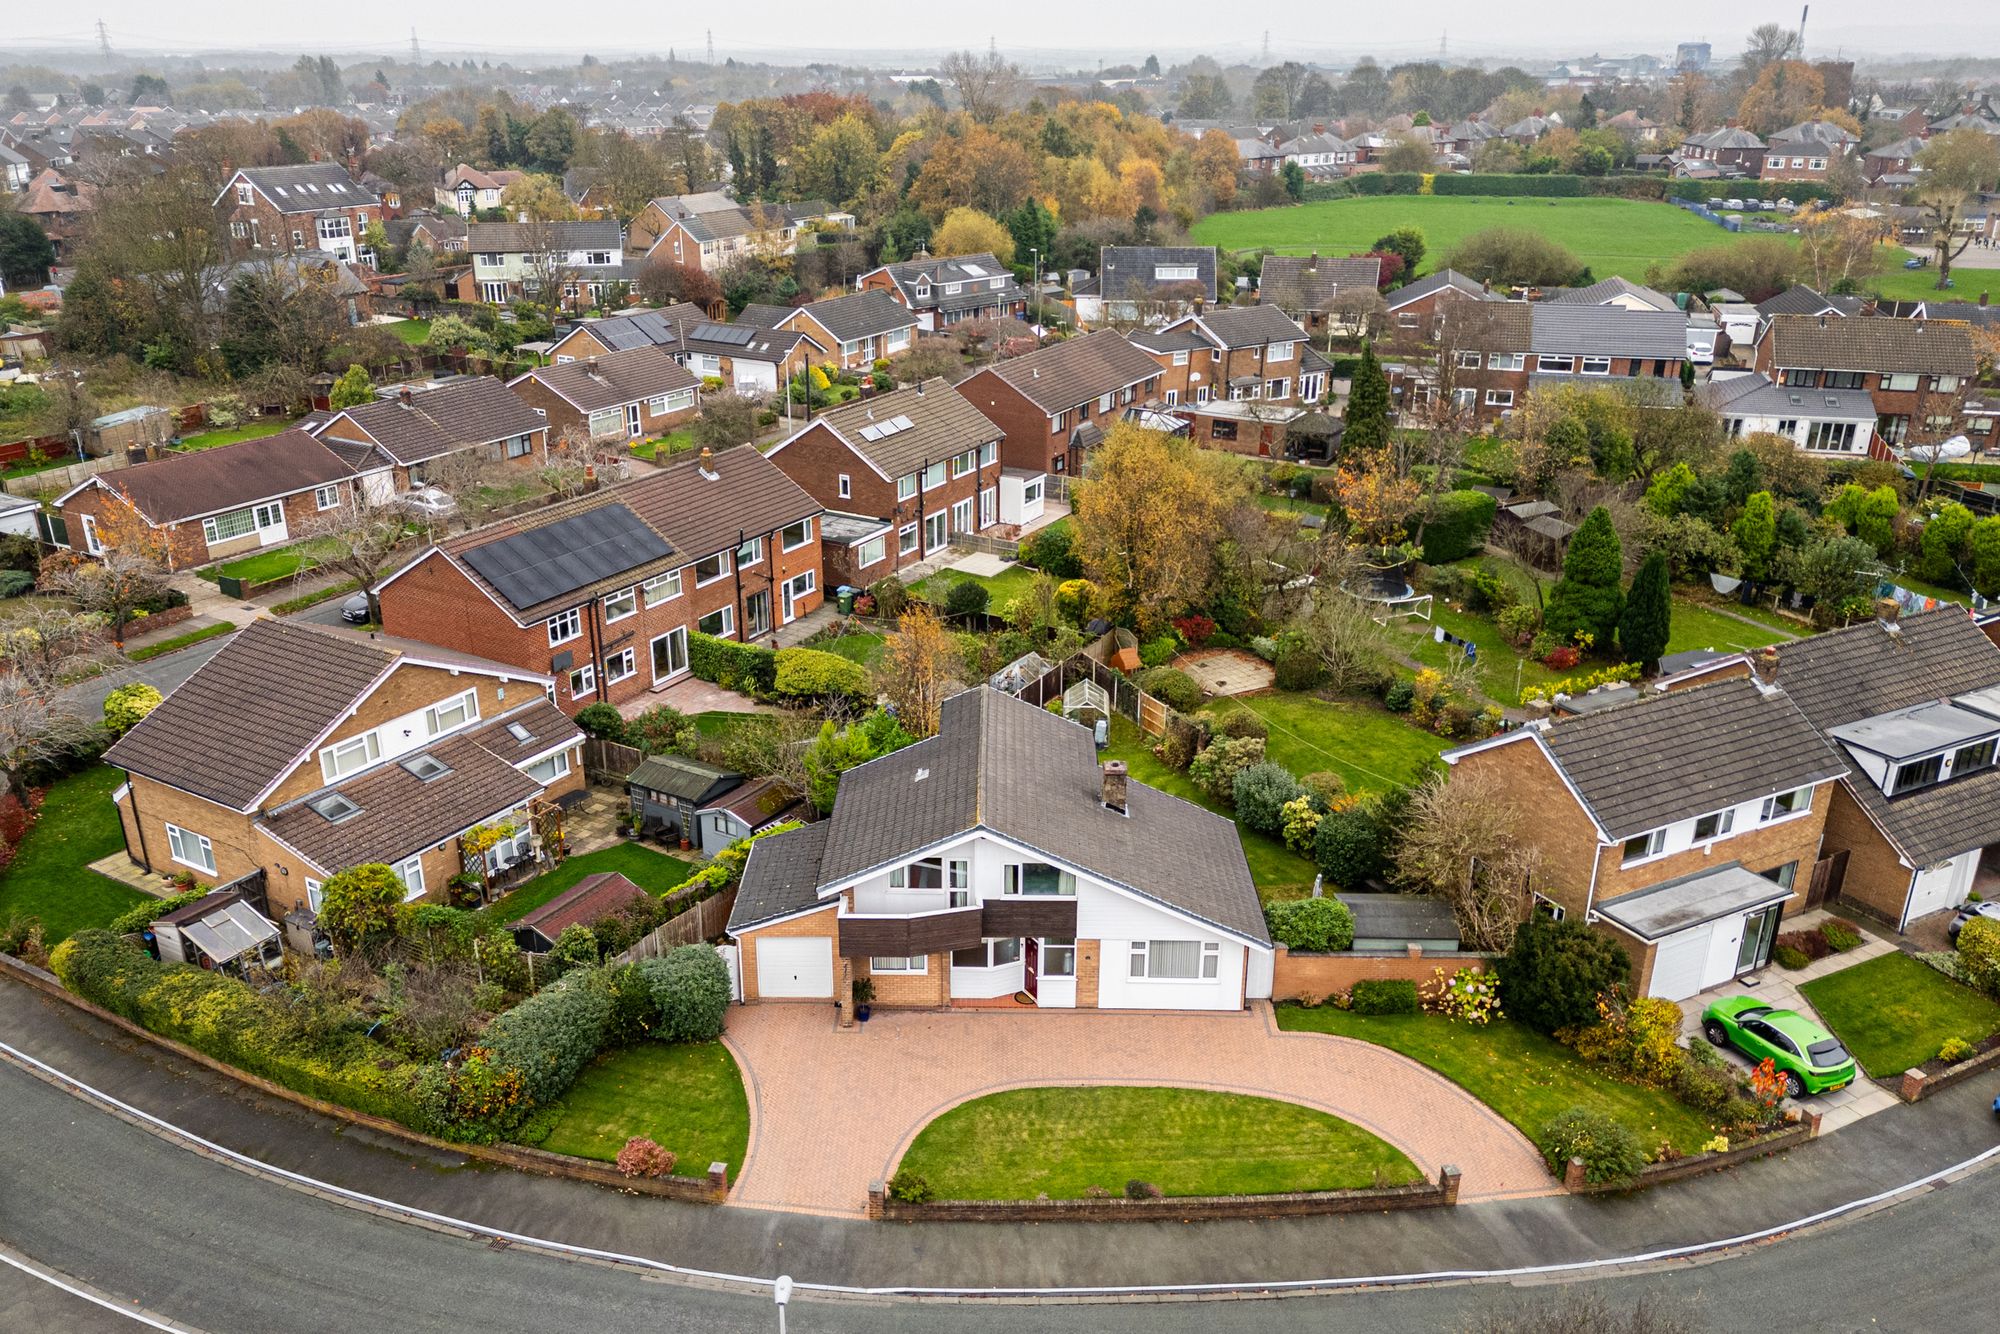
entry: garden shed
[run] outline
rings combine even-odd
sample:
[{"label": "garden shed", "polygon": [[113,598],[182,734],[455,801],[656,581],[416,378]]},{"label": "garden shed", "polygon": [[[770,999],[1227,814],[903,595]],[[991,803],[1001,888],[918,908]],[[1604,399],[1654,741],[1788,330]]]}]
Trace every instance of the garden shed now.
[{"label": "garden shed", "polygon": [[712,852],[780,823],[801,809],[802,804],[796,796],[771,778],[757,778],[743,783],[698,811],[699,845]]},{"label": "garden shed", "polygon": [[239,972],[250,966],[273,967],[282,955],[279,928],[234,891],[218,891],[156,919],[151,926],[161,962],[194,964],[206,969]]},{"label": "garden shed", "polygon": [[651,897],[646,890],[619,873],[598,873],[583,878],[570,888],[518,920],[512,927],[516,942],[524,951],[545,953],[552,949],[566,927],[577,924],[588,926],[628,905]]},{"label": "garden shed", "polygon": [[744,775],[681,756],[647,756],[626,779],[632,813],[640,819],[644,831],[687,838],[693,846],[702,847],[698,812],[744,783]]}]

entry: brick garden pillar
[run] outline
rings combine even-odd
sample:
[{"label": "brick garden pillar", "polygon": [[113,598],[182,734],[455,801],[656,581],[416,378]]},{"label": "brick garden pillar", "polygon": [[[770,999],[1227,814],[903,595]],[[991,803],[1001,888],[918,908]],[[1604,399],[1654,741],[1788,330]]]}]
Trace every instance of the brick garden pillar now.
[{"label": "brick garden pillar", "polygon": [[886,1193],[884,1183],[878,1180],[870,1183],[868,1188],[866,1214],[869,1219],[878,1221],[884,1218]]},{"label": "brick garden pillar", "polygon": [[1585,1164],[1581,1158],[1571,1157],[1564,1172],[1563,1183],[1566,1190],[1575,1191],[1583,1189],[1587,1183],[1587,1174]]},{"label": "brick garden pillar", "polygon": [[1443,1204],[1447,1206],[1455,1206],[1458,1201],[1461,1182],[1461,1173],[1459,1167],[1453,1164],[1447,1164],[1441,1168],[1438,1183],[1443,1192]]}]

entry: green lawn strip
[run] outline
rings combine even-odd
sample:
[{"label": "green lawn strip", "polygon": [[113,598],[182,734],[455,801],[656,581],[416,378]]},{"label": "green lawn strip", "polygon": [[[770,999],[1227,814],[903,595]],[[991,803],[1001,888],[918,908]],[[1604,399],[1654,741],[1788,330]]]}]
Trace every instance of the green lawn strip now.
[{"label": "green lawn strip", "polygon": [[1881,956],[1802,984],[1800,991],[1871,1076],[1890,1078],[1936,1057],[1943,1042],[1950,1037],[1976,1044],[2000,1029],[2000,1003],[1954,981],[1916,959],[1899,952]]},{"label": "green lawn strip", "polygon": [[732,1179],[740,1172],[746,1156],[749,1127],[747,1096],[736,1064],[721,1042],[667,1044],[648,1040],[606,1054],[585,1070],[556,1106],[553,1127],[538,1148],[584,1158],[613,1162],[629,1138],[643,1135],[676,1154],[678,1175],[704,1176],[711,1162],[728,1163]]},{"label": "green lawn strip", "polygon": [[1781,643],[1796,637],[1795,633],[1749,623],[1700,604],[1676,598],[1671,607],[1671,629],[1667,649],[1670,654],[1692,649],[1746,650]]},{"label": "green lawn strip", "polygon": [[824,651],[831,652],[865,666],[873,667],[883,652],[886,644],[886,636],[866,631],[845,634],[836,639],[811,646]]},{"label": "green lawn strip", "polygon": [[1795,638],[1808,636],[1815,632],[1808,621],[1782,613],[1761,603],[1745,604],[1731,601],[1725,605],[1714,604],[1682,592],[1675,595],[1674,614],[1679,615],[1682,606],[1696,606],[1728,618],[1732,616],[1753,621],[1759,625]]},{"label": "green lawn strip", "polygon": [[1114,1086],[1028,1088],[994,1094],[954,1107],[923,1128],[901,1161],[899,1168],[924,1177],[938,1199],[1081,1198],[1092,1185],[1120,1195],[1128,1180],[1151,1182],[1167,1196],[1263,1194],[1407,1184],[1421,1176],[1409,1158],[1377,1137],[1343,1120],[1301,1105],[1252,1096],[1195,1089]]},{"label": "green lawn strip", "polygon": [[[1169,768],[1152,753],[1152,739],[1142,736],[1136,725],[1121,716],[1113,716],[1110,741],[1101,758],[1125,760],[1131,778],[1232,819],[1231,809],[1207,799],[1184,773]],[[1309,892],[1318,870],[1312,861],[1289,850],[1280,841],[1238,826],[1238,832],[1251,875],[1261,898],[1266,901],[1304,897]]]},{"label": "green lawn strip", "polygon": [[1632,1130],[1648,1152],[1668,1140],[1684,1153],[1693,1153],[1718,1130],[1665,1092],[1618,1080],[1547,1037],[1504,1018],[1480,1027],[1434,1015],[1360,1016],[1328,1005],[1308,1010],[1286,1004],[1276,1010],[1281,1029],[1347,1036],[1387,1047],[1437,1071],[1493,1109],[1531,1140],[1537,1140],[1548,1122],[1568,1108],[1582,1106],[1607,1114]]},{"label": "green lawn strip", "polygon": [[428,341],[431,325],[429,319],[406,319],[382,326],[406,343],[415,346],[425,346]]},{"label": "green lawn strip", "polygon": [[1396,644],[1424,666],[1443,668],[1462,651],[1458,647],[1437,642],[1430,631],[1433,624],[1478,646],[1478,665],[1484,694],[1505,708],[1517,705],[1521,687],[1546,684],[1562,676],[1532,659],[1525,658],[1504,638],[1493,619],[1477,613],[1455,609],[1441,602],[1434,602],[1432,622],[1411,621],[1398,623]]},{"label": "green lawn strip", "polygon": [[119,817],[109,795],[124,780],[123,772],[109,765],[98,765],[57,781],[48,788],[36,822],[25,836],[13,860],[0,875],[0,923],[16,914],[41,920],[50,947],[78,930],[102,926],[148,896],[139,891],[86,869],[89,863],[122,850],[124,843]]},{"label": "green lawn strip", "polygon": [[529,881],[482,910],[495,924],[509,924],[544,904],[589,875],[607,872],[619,873],[653,894],[663,894],[682,883],[694,869],[689,862],[660,853],[638,843],[622,842],[597,851],[570,857],[553,869]]},{"label": "green lawn strip", "polygon": [[200,450],[274,435],[294,425],[293,419],[259,419],[239,426],[208,431],[185,437],[180,441],[179,448],[186,451]]},{"label": "green lawn strip", "polygon": [[1237,708],[1250,708],[1270,727],[1266,756],[1299,775],[1325,770],[1339,774],[1350,791],[1380,791],[1412,782],[1420,769],[1452,743],[1423,731],[1372,702],[1345,700],[1326,701],[1306,693],[1272,692],[1213,700],[1203,710],[1218,715]]},{"label": "green lawn strip", "polygon": [[231,633],[237,628],[233,622],[221,621],[176,637],[129,651],[127,655],[132,661],[147,661],[190,646],[208,639]]},{"label": "green lawn strip", "polygon": [[693,448],[695,444],[692,428],[682,428],[667,433],[655,439],[633,441],[631,451],[635,457],[658,461]]},{"label": "green lawn strip", "polygon": [[1261,507],[1274,512],[1326,515],[1328,505],[1307,498],[1274,494],[1260,491],[1252,493],[1254,502]]},{"label": "green lawn strip", "polygon": [[315,550],[325,550],[325,544],[303,543],[261,552],[205,569],[201,574],[212,581],[221,576],[235,578],[246,584],[255,584],[284,579],[316,565]]},{"label": "green lawn strip", "polygon": [[913,590],[921,590],[924,596],[936,599],[941,605],[954,584],[963,581],[972,581],[983,585],[988,589],[990,610],[997,615],[1005,604],[1027,591],[1037,571],[1026,565],[1013,563],[996,576],[979,576],[960,571],[942,570],[912,585]]},{"label": "green lawn strip", "polygon": [[721,738],[734,728],[756,720],[771,719],[777,715],[754,712],[709,711],[693,715],[698,733],[705,739]]}]

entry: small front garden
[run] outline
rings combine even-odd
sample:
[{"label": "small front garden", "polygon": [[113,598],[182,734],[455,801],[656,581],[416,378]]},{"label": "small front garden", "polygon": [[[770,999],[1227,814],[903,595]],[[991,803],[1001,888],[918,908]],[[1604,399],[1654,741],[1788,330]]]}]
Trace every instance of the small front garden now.
[{"label": "small front garden", "polygon": [[995,1200],[1070,1199],[1135,1193],[1171,1196],[1241,1195],[1368,1188],[1416,1182],[1421,1175],[1408,1157],[1379,1138],[1339,1118],[1296,1104],[1252,1096],[1182,1088],[1110,1086],[1028,1088],[989,1095],[948,1110],[923,1129],[905,1154],[890,1188],[926,1190],[935,1199]]},{"label": "small front garden", "polygon": [[0,875],[0,927],[12,919],[35,919],[41,924],[45,946],[51,948],[78,930],[102,926],[149,897],[142,892],[87,869],[89,863],[120,851],[125,843],[111,792],[125,779],[121,770],[100,764],[54,781],[45,790],[38,815]]},{"label": "small front garden", "polygon": [[2000,1031],[2000,1002],[1954,980],[1920,960],[1900,952],[1883,955],[1803,984],[1800,991],[1868,1074],[1876,1078],[1892,1078],[1938,1057],[1947,1042],[1955,1041],[1973,1048]]},{"label": "small front garden", "polygon": [[214,581],[222,577],[234,578],[247,585],[262,584],[291,577],[316,566],[318,555],[325,553],[325,546],[308,541],[258,552],[254,554],[205,568],[199,572],[203,578]]},{"label": "small front garden", "polygon": [[739,1171],[747,1153],[749,1117],[745,1088],[733,1058],[721,1042],[692,1042],[679,1044],[639,1043],[610,1052],[585,1069],[568,1091],[532,1124],[521,1140],[549,1151],[615,1163],[630,1139],[641,1136],[675,1153],[680,1175],[702,1175],[711,1162],[720,1161]]},{"label": "small front garden", "polygon": [[632,456],[650,461],[663,462],[675,455],[695,448],[696,440],[693,428],[687,427],[667,432],[655,439],[634,440],[630,447]]},{"label": "small front garden", "polygon": [[483,910],[485,916],[497,924],[511,923],[556,897],[588,876],[603,873],[619,873],[653,894],[663,894],[686,881],[695,868],[690,862],[661,853],[638,842],[625,842],[590,853],[569,857],[558,866],[524,883]]}]

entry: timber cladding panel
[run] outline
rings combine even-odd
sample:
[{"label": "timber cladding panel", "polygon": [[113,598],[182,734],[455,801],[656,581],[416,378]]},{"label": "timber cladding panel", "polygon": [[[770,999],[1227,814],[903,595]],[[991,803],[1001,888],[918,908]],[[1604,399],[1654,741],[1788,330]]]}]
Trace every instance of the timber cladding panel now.
[{"label": "timber cladding panel", "polygon": [[982,940],[983,914],[977,907],[916,917],[868,919],[846,918],[840,919],[837,952],[844,957],[899,956],[939,953],[978,946]]},{"label": "timber cladding panel", "polygon": [[1101,942],[1095,939],[1077,940],[1076,967],[1076,1005],[1079,1009],[1099,1007],[1099,959]]},{"label": "timber cladding panel", "polygon": [[1021,897],[985,901],[983,906],[982,935],[986,937],[1075,937],[1078,917],[1076,900],[1072,897]]},{"label": "timber cladding panel", "polygon": [[[837,934],[836,915],[837,904],[829,902],[825,909],[743,933],[736,938],[741,951],[740,973],[745,1001],[758,1000],[756,953],[759,941],[766,937],[819,937],[831,939]],[[843,961],[836,959],[837,975]]]}]

